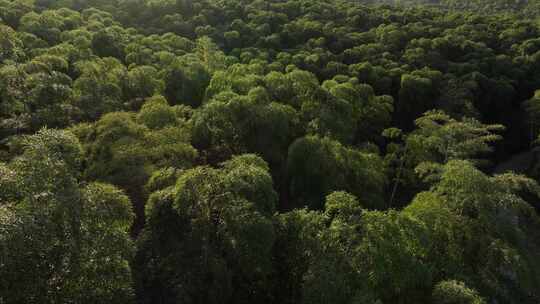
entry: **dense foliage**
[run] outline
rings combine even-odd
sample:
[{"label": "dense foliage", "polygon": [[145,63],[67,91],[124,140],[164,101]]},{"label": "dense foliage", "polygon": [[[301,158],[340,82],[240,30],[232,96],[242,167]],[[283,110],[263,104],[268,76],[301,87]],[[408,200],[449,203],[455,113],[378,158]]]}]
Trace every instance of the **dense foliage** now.
[{"label": "dense foliage", "polygon": [[540,1],[536,0],[491,0],[487,1],[483,0],[363,0],[362,3],[379,4],[387,4],[405,6],[415,6],[422,5],[445,9],[448,10],[462,10],[474,12],[482,11],[484,13],[497,13],[501,14],[508,13],[512,13],[527,17],[536,17],[540,16]]},{"label": "dense foliage", "polygon": [[538,304],[540,297],[540,160],[534,147],[540,143],[540,7],[539,1],[466,1],[224,0],[0,0],[0,304],[31,303],[311,303]]}]

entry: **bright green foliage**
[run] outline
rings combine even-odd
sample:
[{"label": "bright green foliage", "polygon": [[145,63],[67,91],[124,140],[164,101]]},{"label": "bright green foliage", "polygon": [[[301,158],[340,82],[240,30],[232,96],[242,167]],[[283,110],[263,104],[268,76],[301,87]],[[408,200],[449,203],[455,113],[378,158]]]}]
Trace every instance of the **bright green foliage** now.
[{"label": "bright green foliage", "polygon": [[128,198],[119,190],[109,185],[99,184],[81,185],[79,181],[82,149],[75,136],[67,132],[43,129],[37,134],[23,139],[24,153],[1,169],[7,174],[0,181],[0,189],[9,190],[0,192],[0,237],[1,241],[0,270],[2,294],[0,298],[4,303],[26,303],[36,301],[40,303],[79,302],[99,303],[103,302],[130,303],[133,295],[130,282],[130,268],[128,263],[132,252],[132,243],[127,234],[133,218]]},{"label": "bright green foliage", "polygon": [[[361,229],[361,218],[363,212],[356,198],[345,192],[334,192],[326,197],[323,226],[314,227],[306,225],[308,229],[318,229],[309,231],[312,234],[302,234],[301,238],[308,238],[302,241],[309,246],[303,249],[310,254],[307,259],[309,263],[303,278],[301,289],[303,294],[303,303],[326,303],[330,302],[345,303],[360,301],[361,302],[371,303],[374,298],[374,293],[366,289],[365,278],[356,261],[357,247],[362,237],[359,233]],[[321,215],[312,213],[311,216],[315,219],[321,218]]]},{"label": "bright green foliage", "polygon": [[149,99],[145,102],[137,116],[137,120],[151,129],[160,129],[172,124],[176,124],[177,118],[176,114],[173,108],[169,106],[166,99],[160,96],[156,96]]},{"label": "bright green foliage", "polygon": [[313,73],[296,69],[286,74],[284,74],[277,72],[272,72],[266,75],[264,81],[267,88],[271,96],[279,102],[289,104],[296,108],[300,108],[303,102],[312,98],[315,97],[315,93],[319,86],[319,82]]},{"label": "bright green foliage", "polygon": [[33,34],[47,42],[51,44],[59,42],[61,30],[60,29],[63,25],[63,23],[56,12],[51,10],[49,10],[42,13],[31,12],[23,16],[20,20],[20,28],[25,32]]},{"label": "bright green foliage", "polygon": [[[266,102],[270,101],[281,104],[287,104],[298,111],[301,124],[307,133],[331,137],[346,143],[359,142],[368,140],[379,139],[379,133],[391,122],[392,104],[392,98],[388,96],[374,96],[373,90],[367,85],[359,85],[356,79],[343,76],[324,82],[322,86],[312,73],[295,69],[285,74],[274,71],[264,75],[263,65],[256,63],[252,63],[248,65],[233,65],[225,72],[219,72],[214,75],[206,93],[208,98],[220,99],[217,93],[230,91],[243,95],[251,95]],[[257,90],[252,89],[257,86]]]},{"label": "bright green foliage", "polygon": [[264,67],[260,64],[252,64],[248,65],[244,64],[234,64],[226,69],[225,71],[219,71],[214,74],[206,91],[206,99],[210,100],[218,94],[222,92],[232,92],[241,95],[247,95],[251,89],[262,86],[262,77],[264,73]]},{"label": "bright green foliage", "polygon": [[390,73],[391,72],[380,66],[374,66],[368,62],[362,62],[360,63],[348,65],[349,74],[357,78],[358,78],[361,83],[365,83],[371,85],[377,93],[384,92],[391,92],[393,79]]},{"label": "bright green foliage", "polygon": [[197,38],[195,52],[205,69],[211,73],[225,68],[226,60],[225,55],[219,49],[215,43],[214,43],[209,37],[205,36],[198,39]]},{"label": "bright green foliage", "polygon": [[422,221],[426,227],[431,245],[427,249],[429,260],[432,265],[436,265],[438,273],[433,273],[432,284],[448,275],[456,275],[462,271],[465,262],[463,260],[464,256],[469,255],[474,256],[473,252],[476,248],[472,240],[474,233],[464,222],[462,218],[457,217],[446,205],[445,201],[433,193],[429,192],[424,192],[417,195],[409,206],[406,207],[404,212]]},{"label": "bright green foliage", "polygon": [[[439,166],[451,160],[468,160],[481,167],[490,164],[484,159],[493,149],[493,144],[503,138],[498,133],[504,130],[503,125],[486,125],[473,118],[464,118],[460,121],[453,118],[441,111],[434,110],[427,112],[415,121],[417,128],[403,139],[400,129],[386,129],[384,135],[394,142],[388,145],[388,152],[385,157],[385,162],[390,168],[391,176],[394,176],[391,198],[391,203],[401,205],[408,202],[408,196],[424,187],[420,182],[419,178],[428,183],[432,177],[437,174]],[[396,197],[405,197],[404,201],[395,202]]]},{"label": "bright green foliage", "polygon": [[466,287],[464,283],[457,281],[443,281],[437,284],[433,292],[433,301],[437,303],[446,304],[482,304],[486,302],[473,290]]},{"label": "bright green foliage", "polygon": [[266,162],[258,156],[251,154],[243,154],[245,155],[236,156],[223,164],[223,168],[228,171],[225,181],[229,190],[235,194],[255,203],[258,211],[265,215],[269,216],[273,215],[276,210],[277,195],[272,187],[273,182],[271,176],[268,174],[270,169]]},{"label": "bright green foliage", "polygon": [[186,54],[192,52],[195,46],[194,42],[184,37],[179,36],[172,33],[168,33],[161,35],[153,35],[145,37],[139,40],[132,40],[126,47],[126,62],[130,65],[144,66],[145,65],[154,65],[160,68],[167,68],[170,63],[176,59],[176,56],[181,56]]},{"label": "bright green foliage", "polygon": [[347,221],[354,219],[354,217],[360,216],[362,207],[355,196],[343,191],[341,192],[334,192],[330,194],[326,197],[325,206],[325,214],[332,218],[337,219],[341,219]]},{"label": "bright green foliage", "polygon": [[418,129],[411,133],[407,138],[407,144],[411,154],[418,159],[418,163],[423,161],[443,163],[456,159],[470,160],[475,163],[482,164],[480,157],[494,150],[490,144],[502,139],[497,133],[504,130],[504,126],[500,125],[485,125],[474,119],[465,118],[461,121],[457,121],[441,111],[431,111],[426,113],[420,118],[415,121]]}]

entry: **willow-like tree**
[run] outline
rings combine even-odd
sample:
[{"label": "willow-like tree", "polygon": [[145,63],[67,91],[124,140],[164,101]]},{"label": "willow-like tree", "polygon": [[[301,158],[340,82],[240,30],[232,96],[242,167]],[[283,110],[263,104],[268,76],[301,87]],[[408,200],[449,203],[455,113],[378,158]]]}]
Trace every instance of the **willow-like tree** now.
[{"label": "willow-like tree", "polygon": [[140,297],[142,303],[163,303],[192,302],[219,303],[269,303],[272,296],[269,290],[271,267],[271,252],[275,236],[271,218],[273,214],[277,200],[266,163],[256,155],[240,155],[222,164],[220,168],[200,167],[184,171],[174,185],[154,193],[150,198],[147,209],[148,222],[140,239],[136,262],[138,266],[136,277],[139,290],[146,290]]},{"label": "willow-like tree", "polygon": [[24,138],[22,142],[24,153],[9,163],[0,165],[0,249],[0,285],[2,289],[0,300],[5,303],[25,303],[36,302],[43,303],[76,302],[99,303],[106,302],[131,303],[133,296],[129,263],[133,252],[133,245],[128,233],[133,217],[129,200],[123,192],[109,185],[96,183],[82,184],[80,170],[82,155],[82,149],[76,137],[68,132],[44,129],[35,135]]}]

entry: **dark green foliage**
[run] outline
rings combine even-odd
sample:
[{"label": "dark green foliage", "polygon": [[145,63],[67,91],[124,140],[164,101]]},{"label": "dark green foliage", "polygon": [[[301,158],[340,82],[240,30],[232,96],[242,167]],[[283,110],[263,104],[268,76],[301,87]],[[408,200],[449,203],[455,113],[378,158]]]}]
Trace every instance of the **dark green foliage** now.
[{"label": "dark green foliage", "polygon": [[410,74],[406,74],[402,75],[399,93],[399,100],[396,106],[396,113],[400,119],[404,119],[405,123],[410,122],[426,111],[434,107],[433,101],[437,99],[437,78],[440,77],[440,73],[427,70],[422,70],[420,71],[416,71]]},{"label": "dark green foliage", "polygon": [[71,130],[81,139],[86,152],[85,154],[88,165],[85,169],[84,174],[87,179],[111,183],[125,189],[132,199],[137,217],[135,232],[141,229],[144,222],[144,204],[147,197],[144,187],[154,170],[170,167],[180,169],[191,168],[197,156],[197,151],[189,144],[190,135],[180,110],[169,106],[163,97],[157,96],[147,100],[137,117],[128,112],[109,113],[93,124],[83,124],[76,126]]},{"label": "dark green foliage", "polygon": [[268,289],[271,270],[271,250],[275,235],[271,218],[275,209],[277,197],[272,188],[272,182],[266,163],[261,159],[253,155],[241,155],[223,164],[220,169],[200,167],[186,171],[180,175],[175,185],[151,195],[147,211],[148,223],[139,240],[140,244],[136,260],[138,267],[136,278],[141,290],[153,290],[141,297],[142,303],[175,303],[179,302],[210,303],[237,303],[268,302],[271,297]]},{"label": "dark green foliage", "polygon": [[439,7],[457,11],[464,10],[474,12],[481,11],[487,13],[516,13],[523,16],[538,16],[538,10],[540,3],[536,0],[520,1],[498,0],[487,1],[473,0],[462,1],[452,0],[371,0],[363,1],[363,2],[370,3],[384,3],[407,6],[429,5],[435,7]]},{"label": "dark green foliage", "polygon": [[126,70],[122,63],[113,58],[106,58],[93,61],[79,62],[77,67],[80,77],[75,81],[73,86],[76,92],[77,106],[81,109],[82,115],[83,120],[96,120],[102,115],[111,112],[118,111],[124,108],[123,102],[122,81],[126,74]]},{"label": "dark green foliage", "polygon": [[207,152],[209,161],[225,158],[233,154],[240,154],[248,151],[258,153],[272,165],[280,165],[284,160],[284,154],[296,134],[299,122],[298,114],[292,107],[270,101],[265,88],[254,88],[245,96],[241,96],[228,92],[216,96],[195,113],[192,119],[193,131],[193,142],[196,147]]},{"label": "dark green foliage", "polygon": [[173,104],[184,104],[194,107],[198,107],[203,101],[205,90],[209,83],[210,79],[208,72],[201,63],[197,62],[186,63],[179,61],[180,62],[175,62],[165,70],[165,75],[164,79],[165,83],[165,88],[164,93],[168,100]]},{"label": "dark green foliage", "polygon": [[[432,242],[428,252],[433,256],[431,260],[437,270],[436,276],[439,280],[450,278],[467,278],[466,282],[473,285],[487,298],[500,298],[509,303],[517,303],[534,300],[535,292],[528,289],[538,283],[538,266],[535,261],[536,253],[529,249],[538,246],[537,232],[539,222],[534,211],[521,195],[532,185],[532,191],[538,196],[538,186],[534,182],[522,177],[509,174],[490,177],[475,169],[470,163],[463,161],[451,161],[442,168],[437,182],[430,192],[420,193],[404,211],[426,223]],[[519,288],[514,284],[518,281],[523,282]]]},{"label": "dark green foliage", "polygon": [[[0,0],[0,303],[306,303],[380,304],[384,303],[535,304],[540,303],[540,253],[539,187],[540,157],[534,146],[538,144],[540,69],[540,1],[387,0],[226,0]],[[527,175],[493,174],[514,170]]]},{"label": "dark green foliage", "polygon": [[114,57],[119,59],[123,59],[125,55],[124,53],[125,45],[125,38],[124,30],[117,26],[110,27],[104,28],[94,34],[92,38],[91,45],[93,50],[95,54],[101,57]]},{"label": "dark green foliage", "polygon": [[308,206],[314,209],[322,209],[325,196],[333,191],[344,190],[356,195],[371,208],[385,208],[383,192],[385,184],[384,168],[381,158],[373,153],[363,152],[343,146],[338,142],[330,139],[313,136],[297,139],[290,147],[287,162],[287,171],[290,182],[290,191],[295,200],[296,206]]}]

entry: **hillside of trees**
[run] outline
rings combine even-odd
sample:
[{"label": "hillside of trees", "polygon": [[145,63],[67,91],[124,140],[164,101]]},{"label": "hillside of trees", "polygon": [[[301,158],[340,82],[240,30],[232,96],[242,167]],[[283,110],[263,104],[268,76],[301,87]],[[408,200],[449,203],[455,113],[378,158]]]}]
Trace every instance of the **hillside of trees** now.
[{"label": "hillside of trees", "polygon": [[464,11],[475,12],[481,14],[517,14],[518,16],[531,17],[536,17],[540,16],[540,1],[536,0],[355,0],[358,2],[365,4],[385,4],[408,7],[415,6],[428,6],[441,9],[453,11]]},{"label": "hillside of trees", "polygon": [[540,89],[540,6],[538,1],[451,1],[239,0],[0,0],[0,304],[40,303],[225,304],[540,304]]}]

